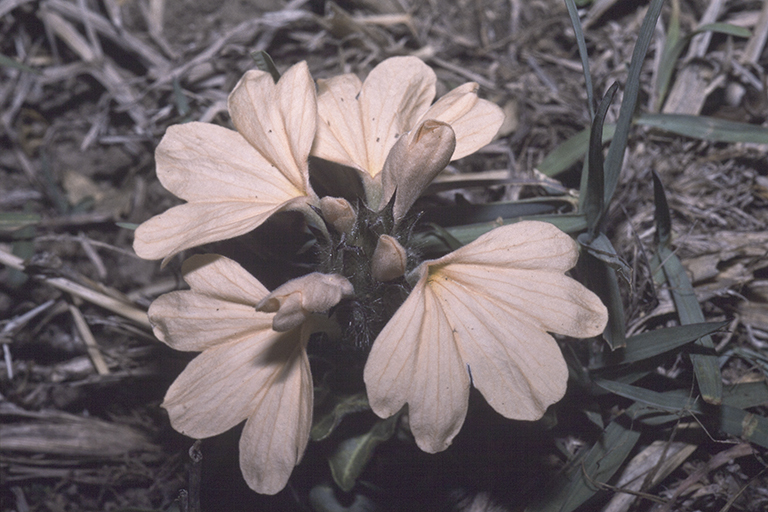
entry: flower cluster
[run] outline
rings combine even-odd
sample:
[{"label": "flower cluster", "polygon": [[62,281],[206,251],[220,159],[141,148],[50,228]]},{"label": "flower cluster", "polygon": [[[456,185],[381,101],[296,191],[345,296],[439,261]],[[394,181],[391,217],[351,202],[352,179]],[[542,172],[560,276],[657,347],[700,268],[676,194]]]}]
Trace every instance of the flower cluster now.
[{"label": "flower cluster", "polygon": [[[550,224],[530,221],[499,227],[439,259],[422,261],[412,242],[414,217],[408,212],[429,183],[451,161],[473,153],[493,139],[504,117],[498,106],[477,97],[478,84],[463,84],[433,103],[437,82],[434,72],[416,57],[395,57],[376,66],[363,83],[352,73],[314,83],[305,62],[294,65],[276,83],[270,74],[256,70],[246,73],[229,97],[229,110],[236,131],[200,122],[170,127],[156,150],[157,175],[164,187],[186,202],[143,223],[136,231],[134,249],[144,259],[166,259],[195,246],[238,236],[254,230],[278,211],[300,211],[315,238],[316,271],[288,281],[271,292],[237,263],[220,255],[191,256],[181,268],[190,289],[162,295],[148,311],[156,336],[175,349],[200,352],[169,389],[163,404],[175,429],[197,439],[219,434],[246,420],[240,443],[240,467],[250,488],[271,495],[282,489],[307,445],[312,419],[314,389],[306,347],[313,333],[324,332],[367,353],[363,374],[370,407],[383,419],[408,406],[408,423],[418,446],[429,453],[447,449],[465,421],[470,385],[474,385],[497,412],[510,419],[535,420],[566,393],[567,367],[551,332],[577,337],[598,336],[606,326],[607,311],[596,295],[565,274],[579,258],[576,242]],[[309,156],[351,168],[362,189],[359,199],[315,193],[310,183]]]}]

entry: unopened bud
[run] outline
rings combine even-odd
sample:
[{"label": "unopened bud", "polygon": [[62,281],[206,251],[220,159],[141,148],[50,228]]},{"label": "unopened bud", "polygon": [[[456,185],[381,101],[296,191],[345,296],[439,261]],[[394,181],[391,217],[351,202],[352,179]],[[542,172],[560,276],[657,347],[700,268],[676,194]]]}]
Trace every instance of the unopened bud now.
[{"label": "unopened bud", "polygon": [[393,212],[395,220],[399,222],[429,184],[447,165],[450,161],[456,145],[456,139],[452,127],[444,122],[428,119],[408,133],[402,136],[392,148],[383,167],[382,176],[383,197],[380,206],[384,206],[396,194]]},{"label": "unopened bud", "polygon": [[264,312],[276,312],[273,321],[273,330],[280,332],[288,331],[300,325],[310,314],[325,312],[337,304],[344,298],[351,297],[354,293],[354,289],[351,283],[341,275],[335,274],[324,274],[315,272],[289,281],[276,289],[256,305],[256,310]]},{"label": "unopened bud", "polygon": [[403,276],[406,270],[407,258],[406,250],[403,247],[394,237],[387,235],[381,235],[378,240],[372,259],[372,276],[379,281],[385,282]]},{"label": "unopened bud", "polygon": [[346,199],[327,196],[320,199],[320,208],[324,219],[338,231],[341,233],[350,233],[356,221],[356,213],[353,207]]}]

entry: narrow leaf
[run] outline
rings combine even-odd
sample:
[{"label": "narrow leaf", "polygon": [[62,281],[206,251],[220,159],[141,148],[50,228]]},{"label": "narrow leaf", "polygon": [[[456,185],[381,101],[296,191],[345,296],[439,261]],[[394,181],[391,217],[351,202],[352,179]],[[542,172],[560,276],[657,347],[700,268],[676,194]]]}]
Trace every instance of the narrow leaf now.
[{"label": "narrow leaf", "polygon": [[716,142],[744,142],[762,144],[768,144],[768,128],[760,125],[736,122],[712,117],[680,114],[641,114],[636,120],[637,124],[648,126],[685,136],[698,139]]},{"label": "narrow leaf", "polygon": [[597,380],[596,384],[614,393],[646,404],[657,409],[671,413],[678,416],[682,414],[695,414],[701,416],[707,422],[712,421],[725,433],[757,444],[763,447],[768,447],[768,419],[760,415],[754,414],[728,405],[708,406],[689,398],[684,390],[675,390],[670,392],[660,393],[635,386],[602,380]]},{"label": "narrow leaf", "polygon": [[26,227],[35,225],[41,221],[41,217],[39,214],[31,213],[5,212],[0,212],[0,233],[9,233]]},{"label": "narrow leaf", "polygon": [[666,247],[669,245],[671,229],[671,217],[663,185],[659,176],[654,169],[652,175],[654,186],[655,218],[657,243],[661,246]]},{"label": "narrow leaf", "polygon": [[721,329],[726,326],[729,322],[707,322],[660,329],[639,334],[626,339],[626,345],[623,349],[607,354],[600,354],[591,361],[590,368],[594,370],[606,367],[632,363],[652,358],[656,356],[670,351],[692,342],[706,335]]},{"label": "narrow leaf", "polygon": [[[547,176],[553,176],[565,171],[584,157],[587,152],[591,132],[591,128],[586,128],[573,136],[555,148],[552,152],[547,155],[537,168],[541,172]],[[615,124],[603,124],[602,143],[606,143],[613,138],[615,131]]]},{"label": "narrow leaf", "polygon": [[254,60],[256,65],[259,70],[270,73],[276,84],[281,76],[274,62],[268,53],[264,51],[257,51],[250,54],[251,58]]},{"label": "narrow leaf", "polygon": [[[629,427],[626,417],[620,416],[609,424],[584,458],[579,458],[553,482],[545,488],[546,495],[537,502],[526,508],[526,512],[571,512],[580,506],[601,489],[600,484],[605,483],[616,473],[636,444],[640,436],[640,432]],[[641,407],[634,405],[627,409],[626,413],[630,418]]]},{"label": "narrow leaf", "polygon": [[588,174],[582,209],[587,221],[590,238],[594,238],[599,230],[599,224],[604,211],[604,161],[602,139],[603,126],[604,118],[618,88],[618,83],[613,83],[603,98],[594,117],[590,133],[588,163]]},{"label": "narrow leaf", "polygon": [[591,75],[589,67],[589,57],[578,13],[577,6],[573,0],[565,0],[566,5],[573,28],[582,63],[583,71],[585,78],[585,84],[589,111],[591,120],[595,118],[594,105],[595,105]]},{"label": "narrow leaf", "polygon": [[609,148],[605,163],[605,198],[604,203],[607,207],[613,195],[618,181],[631,124],[637,102],[640,85],[640,75],[649,44],[653,36],[658,18],[663,4],[663,0],[652,0],[640,29],[631,60],[615,134]]},{"label": "narrow leaf", "polygon": [[[681,324],[704,323],[704,317],[689,278],[679,258],[666,247],[659,247],[659,257],[663,263],[664,274],[669,285],[673,300],[675,304]],[[711,336],[707,335],[696,341],[695,345],[701,348],[703,353],[691,353],[691,359],[697,380],[703,399],[710,404],[719,404],[722,400],[722,381],[717,356],[714,351],[714,344]]]}]

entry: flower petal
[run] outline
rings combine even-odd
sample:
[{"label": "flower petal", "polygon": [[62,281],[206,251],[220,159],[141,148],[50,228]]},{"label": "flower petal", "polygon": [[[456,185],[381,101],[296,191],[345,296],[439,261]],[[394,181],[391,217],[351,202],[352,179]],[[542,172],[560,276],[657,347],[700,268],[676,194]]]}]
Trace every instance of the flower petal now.
[{"label": "flower petal", "polygon": [[274,315],[255,311],[255,305],[269,293],[264,286],[235,262],[224,257],[215,255],[196,255],[186,260],[183,266],[184,278],[192,289],[164,294],[153,302],[149,309],[148,315],[158,338],[176,350],[189,351],[201,351],[216,345],[231,343],[252,337],[255,332],[270,330]]},{"label": "flower petal", "polygon": [[363,84],[355,74],[346,74],[326,80],[318,80],[318,94],[317,99],[318,123],[316,135],[312,150],[314,156],[355,168],[366,173],[368,162],[366,142],[363,129],[361,108],[358,97]]},{"label": "flower petal", "polygon": [[423,263],[416,271],[419,279],[408,298],[375,340],[365,368],[365,380],[372,409],[381,417],[392,415],[403,403],[408,403],[411,429],[419,446],[426,451],[438,451],[448,446],[463,422],[467,406],[467,394],[455,393],[456,383],[468,382],[469,376],[493,408],[508,418],[529,420],[540,419],[548,406],[562,398],[566,387],[568,372],[559,348],[547,330],[584,338],[600,334],[607,324],[607,310],[596,295],[563,273],[575,264],[578,254],[577,246],[570,237],[550,224],[528,221],[498,228],[442,258]]},{"label": "flower petal", "polygon": [[453,129],[456,136],[456,147],[451,160],[456,160],[473,153],[489,143],[497,133],[504,119],[504,114],[500,107],[491,102],[477,98],[478,83],[470,82],[458,87],[439,99],[424,115],[422,119],[432,119],[448,123]]},{"label": "flower petal", "polygon": [[[168,412],[171,424],[175,430],[194,438],[206,438],[226,431],[257,412],[268,397],[267,403],[271,402],[271,393],[278,393],[286,385],[294,385],[295,366],[303,363],[303,343],[298,329],[284,333],[277,333],[268,328],[258,331],[254,330],[250,337],[209,348],[193,359],[168,390],[162,405]],[[285,408],[298,408],[299,404],[285,403]]]},{"label": "flower petal", "polygon": [[360,95],[360,101],[363,124],[363,132],[367,148],[368,161],[365,168],[372,177],[377,175],[382,169],[388,153],[400,135],[412,129],[427,110],[435,95],[436,77],[433,70],[416,57],[395,57],[387,59],[374,68],[365,80]]},{"label": "flower petal", "polygon": [[249,232],[263,223],[273,214],[302,200],[301,198],[276,205],[272,202],[250,201],[227,201],[193,202],[173,207],[141,224],[136,230],[134,236],[134,250],[141,258],[150,259],[168,258],[186,249],[212,242],[232,238]]},{"label": "flower petal", "polygon": [[290,357],[290,364],[284,367],[280,376],[272,381],[260,402],[257,410],[248,418],[240,440],[240,467],[246,481],[251,488],[257,492],[267,494],[274,494],[284,488],[293,469],[300,461],[307,444],[311,427],[313,400],[313,385],[308,358],[302,344],[297,346],[295,352]]},{"label": "flower petal", "polygon": [[306,195],[303,191],[295,186],[237,132],[209,123],[192,122],[185,124],[170,126],[156,150],[157,174],[162,185],[176,196],[187,201],[205,201],[215,199],[259,200],[279,204],[293,198]]},{"label": "flower petal", "polygon": [[445,267],[451,278],[464,282],[466,286],[472,286],[472,294],[487,295],[497,302],[507,304],[512,308],[523,312],[543,330],[580,338],[584,338],[598,335],[603,331],[607,322],[607,310],[598,297],[584,286],[563,274],[575,265],[578,258],[578,247],[570,237],[549,223],[533,221],[524,221],[494,229],[473,242],[437,260],[428,262],[431,268]]},{"label": "flower petal", "polygon": [[[471,374],[473,383],[496,411],[508,418],[522,420],[535,420],[540,418],[549,406],[562,398],[565,393],[568,373],[566,365],[556,341],[538,325],[527,317],[527,311],[517,309],[492,294],[486,294],[483,287],[490,285],[501,289],[509,287],[511,280],[502,278],[498,284],[492,280],[474,282],[458,281],[454,277],[469,278],[470,274],[465,274],[449,265],[430,275],[428,288],[434,294],[451,326],[452,335]],[[527,309],[536,309],[540,303],[527,304]],[[498,275],[498,271],[491,269],[490,274]]]},{"label": "flower petal", "polygon": [[370,405],[375,413],[381,417],[388,417],[396,413],[407,402],[409,406],[409,418],[411,430],[419,447],[426,452],[435,453],[448,447],[460,429],[466,415],[470,381],[466,368],[461,359],[458,348],[451,336],[451,327],[435,296],[427,287],[426,267],[422,267],[424,274],[405,302],[387,324],[375,341],[365,366],[364,377]]},{"label": "flower petal", "polygon": [[253,70],[249,71],[242,77],[229,97],[229,111],[237,131],[291,182],[298,189],[307,195],[310,191],[307,160],[316,129],[316,104],[315,87],[308,69],[306,62],[300,62],[285,72],[276,85],[269,73]]},{"label": "flower petal", "polygon": [[295,199],[302,198],[307,194],[298,189],[257,151],[237,132],[206,123],[190,123],[170,127],[156,150],[157,171],[158,177],[165,188],[191,203],[176,207],[142,224],[135,232],[134,249],[138,255],[147,259],[167,258],[187,248],[244,234],[261,224],[271,215]]}]

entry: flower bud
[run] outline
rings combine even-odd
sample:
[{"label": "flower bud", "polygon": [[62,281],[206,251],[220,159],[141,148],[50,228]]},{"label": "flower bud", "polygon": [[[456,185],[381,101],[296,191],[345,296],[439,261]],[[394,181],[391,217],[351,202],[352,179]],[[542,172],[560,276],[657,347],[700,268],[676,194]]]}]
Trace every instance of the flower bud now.
[{"label": "flower bud", "polygon": [[430,183],[447,165],[450,161],[456,145],[456,137],[450,125],[440,121],[428,119],[399,139],[390,151],[382,171],[383,198],[380,207],[385,206],[395,193],[394,216],[396,222],[400,220]]},{"label": "flower bud", "polygon": [[346,199],[334,197],[326,196],[320,199],[320,208],[324,219],[338,231],[341,233],[350,233],[355,223],[357,215],[353,207]]},{"label": "flower bud", "polygon": [[405,273],[407,261],[407,256],[406,251],[403,247],[394,237],[387,235],[381,235],[378,240],[372,259],[372,274],[375,279],[382,282],[391,280],[400,277]]},{"label": "flower bud", "polygon": [[354,289],[351,283],[341,275],[335,274],[324,274],[315,272],[289,281],[276,289],[256,305],[257,311],[278,313],[273,318],[273,330],[280,332],[288,331],[300,325],[310,314],[325,312],[337,304],[344,298],[351,297],[354,293]]}]

